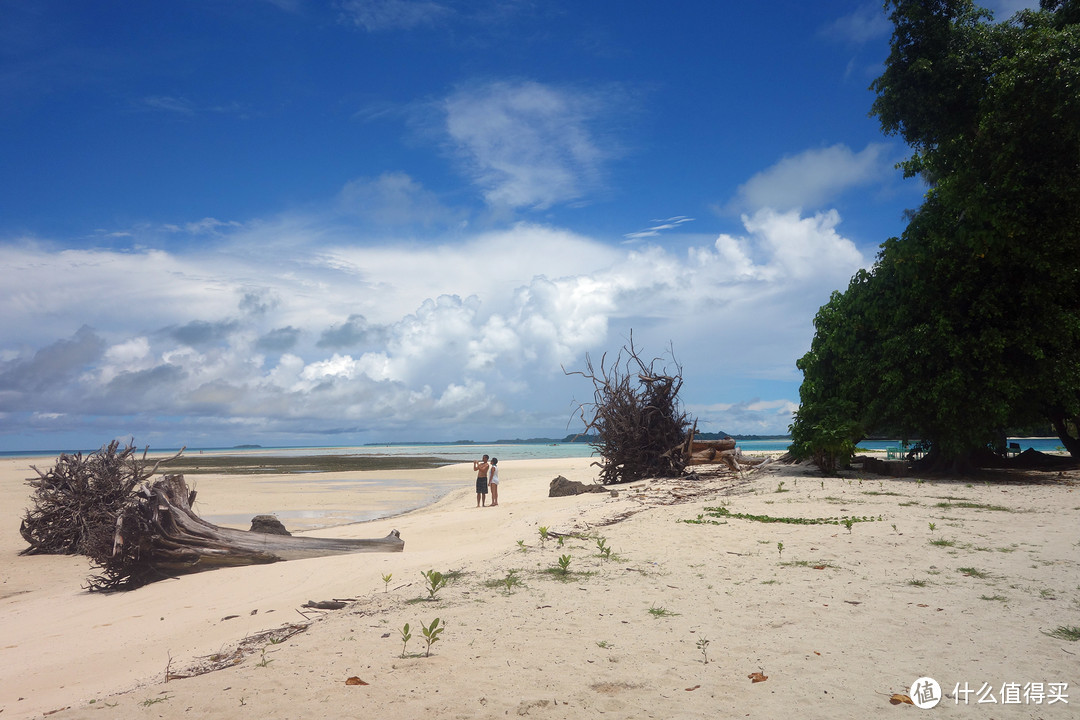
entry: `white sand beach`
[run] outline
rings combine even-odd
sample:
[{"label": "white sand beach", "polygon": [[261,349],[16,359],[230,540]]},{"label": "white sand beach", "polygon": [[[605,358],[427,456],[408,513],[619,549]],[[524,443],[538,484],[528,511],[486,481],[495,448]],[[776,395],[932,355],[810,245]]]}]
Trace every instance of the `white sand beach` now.
[{"label": "white sand beach", "polygon": [[[81,588],[90,570],[83,557],[20,556],[19,520],[29,499],[29,460],[0,460],[0,718],[439,718],[732,717],[868,718],[923,712],[889,702],[923,675],[936,679],[946,695],[934,711],[950,717],[1075,718],[1080,710],[1080,643],[1053,633],[1080,624],[1080,473],[1031,473],[1025,483],[1004,475],[986,479],[893,479],[852,472],[825,479],[812,468],[768,465],[741,478],[717,470],[693,479],[643,481],[610,493],[548,499],[548,484],[557,474],[589,483],[597,471],[587,459],[504,461],[500,507],[477,509],[468,465],[387,474],[461,485],[434,504],[398,517],[319,529],[320,536],[380,537],[397,528],[405,542],[405,552],[345,555],[188,575],[119,594],[90,594]],[[198,513],[223,515],[347,508],[355,501],[322,477],[198,476]],[[868,517],[852,525],[763,523],[764,516],[793,519]],[[430,600],[421,572],[433,568],[453,578]],[[420,627],[437,618],[446,628],[427,656]],[[348,599],[343,609],[313,612],[304,602]],[[407,622],[414,634],[404,653],[400,631]],[[565,537],[541,543],[540,526]],[[600,557],[597,538],[613,550],[610,559]],[[706,508],[722,506],[731,514],[714,518]],[[571,558],[565,576],[557,567],[563,555]]]}]

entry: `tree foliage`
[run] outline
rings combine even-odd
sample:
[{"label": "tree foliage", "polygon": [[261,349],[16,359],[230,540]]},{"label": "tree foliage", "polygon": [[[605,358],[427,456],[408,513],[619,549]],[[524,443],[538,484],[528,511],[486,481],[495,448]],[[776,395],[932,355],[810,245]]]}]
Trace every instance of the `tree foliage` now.
[{"label": "tree foliage", "polygon": [[1008,21],[994,23],[989,13],[967,0],[888,0],[895,30],[885,71],[871,86],[878,94],[872,110],[887,133],[900,135],[914,151],[902,167],[907,175],[919,175],[930,185],[923,205],[912,213],[903,236],[883,242],[873,269],[855,275],[845,293],[836,293],[816,316],[813,346],[797,364],[804,374],[800,410],[791,429],[795,437],[809,437],[811,428],[830,416],[858,439],[863,432],[919,437],[931,442],[931,462],[957,463],[998,440],[1008,428],[1051,421],[1074,456],[1080,456],[1076,424],[1080,414],[1080,9],[1078,0],[1044,0],[1041,11],[1024,11]]},{"label": "tree foliage", "polygon": [[603,484],[627,482],[649,477],[669,477],[679,475],[686,466],[689,455],[687,444],[690,422],[678,398],[682,383],[682,369],[672,356],[673,370],[656,358],[647,363],[641,358],[631,336],[630,343],[619,351],[613,363],[607,364],[607,353],[602,356],[598,369],[586,354],[586,370],[566,373],[572,375],[582,375],[594,384],[594,401],[578,407],[586,431],[595,434],[596,438],[592,444],[601,457],[600,477]]}]

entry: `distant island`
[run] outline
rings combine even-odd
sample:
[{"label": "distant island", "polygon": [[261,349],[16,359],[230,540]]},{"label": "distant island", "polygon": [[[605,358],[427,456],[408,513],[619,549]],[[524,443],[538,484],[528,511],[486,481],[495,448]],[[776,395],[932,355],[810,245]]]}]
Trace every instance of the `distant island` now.
[{"label": "distant island", "polygon": [[[590,444],[598,441],[598,436],[591,434],[572,434],[559,438],[528,438],[502,439],[491,441],[459,440],[447,442],[415,441],[409,442],[394,442],[366,443],[365,446],[377,446],[400,445],[404,446],[427,445],[479,445],[483,446],[500,445],[541,444],[545,445],[564,444]],[[730,437],[738,441],[781,440],[790,440],[790,435],[747,435],[723,433],[706,433],[698,432],[694,437],[701,440],[714,440]]]}]

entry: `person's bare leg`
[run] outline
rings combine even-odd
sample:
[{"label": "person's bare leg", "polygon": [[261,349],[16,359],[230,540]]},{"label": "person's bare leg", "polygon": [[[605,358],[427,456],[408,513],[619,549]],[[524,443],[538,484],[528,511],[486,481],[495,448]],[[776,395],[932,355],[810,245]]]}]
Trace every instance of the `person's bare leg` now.
[{"label": "person's bare leg", "polygon": [[491,489],[492,501],[491,506],[498,506],[498,484],[493,484],[495,485],[491,485]]}]

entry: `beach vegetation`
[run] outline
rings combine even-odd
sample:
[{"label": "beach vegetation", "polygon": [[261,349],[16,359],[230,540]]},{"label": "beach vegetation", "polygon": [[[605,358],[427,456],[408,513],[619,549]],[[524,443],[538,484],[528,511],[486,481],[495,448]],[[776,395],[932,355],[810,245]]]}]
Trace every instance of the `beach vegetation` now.
[{"label": "beach vegetation", "polygon": [[493,579],[484,582],[484,586],[490,588],[500,588],[505,589],[507,595],[512,595],[513,588],[522,586],[523,582],[518,574],[519,570],[515,569],[509,569],[505,577]]},{"label": "beach vegetation", "polygon": [[172,698],[172,696],[168,695],[162,695],[155,698],[150,698],[146,699],[140,703],[144,707],[150,707],[156,704],[164,702]]},{"label": "beach vegetation", "polygon": [[1046,634],[1054,638],[1075,642],[1080,640],[1080,626],[1060,626],[1046,633]]},{"label": "beach vegetation", "polygon": [[388,592],[388,586],[392,579],[392,573],[386,573],[381,576],[384,583],[384,593]]},{"label": "beach vegetation", "polygon": [[[705,512],[694,519],[685,519],[680,522],[691,524],[721,524],[702,518],[706,515],[713,518],[738,519],[767,523],[778,523],[798,525],[844,525],[850,530],[848,523],[869,522],[880,520],[880,516],[876,518],[871,516],[829,517],[820,517],[812,518],[775,516],[744,513],[733,513],[725,507],[704,507]],[[759,541],[766,544],[771,541]]]},{"label": "beach vegetation", "polygon": [[657,606],[653,605],[647,610],[654,618],[671,617],[679,615],[679,613],[676,613],[662,606]]},{"label": "beach vegetation", "polygon": [[710,642],[706,637],[702,636],[697,640],[696,646],[703,656],[703,663],[708,665],[709,659],[708,661],[707,649]]},{"label": "beach vegetation", "polygon": [[440,626],[440,619],[436,618],[428,625],[421,624],[421,630],[426,644],[425,657],[429,657],[431,646],[439,640],[439,636],[445,628],[445,625]]},{"label": "beach vegetation", "polygon": [[438,571],[432,569],[426,572],[421,572],[422,577],[424,577],[429,600],[435,600],[438,592],[447,585],[448,578]]},{"label": "beach vegetation", "polygon": [[872,269],[857,271],[844,292],[835,292],[817,314],[811,348],[796,364],[803,374],[799,408],[791,428],[793,453],[826,464],[844,460],[851,444],[870,433],[917,440],[907,458],[927,470],[964,472],[980,464],[1004,463],[1008,429],[1050,424],[1071,456],[1080,458],[1080,232],[1080,92],[1080,13],[1074,0],[1044,0],[1039,10],[1026,10],[1000,23],[971,0],[888,0],[885,4],[894,28],[890,54],[872,88],[876,95],[871,110],[886,134],[900,136],[912,152],[900,165],[906,177],[920,176],[928,188],[921,206],[909,213],[903,234],[883,241]]},{"label": "beach vegetation", "polygon": [[990,573],[978,569],[973,567],[962,567],[957,570],[966,576],[981,579],[986,579],[990,577]]},{"label": "beach vegetation", "polygon": [[411,629],[409,623],[405,623],[403,627],[399,630],[403,645],[401,655],[402,658],[406,657],[406,650],[408,642],[412,639]]},{"label": "beach vegetation", "polygon": [[569,567],[572,559],[570,555],[566,554],[561,555],[558,561],[558,565],[560,572],[564,575],[568,573]]}]

